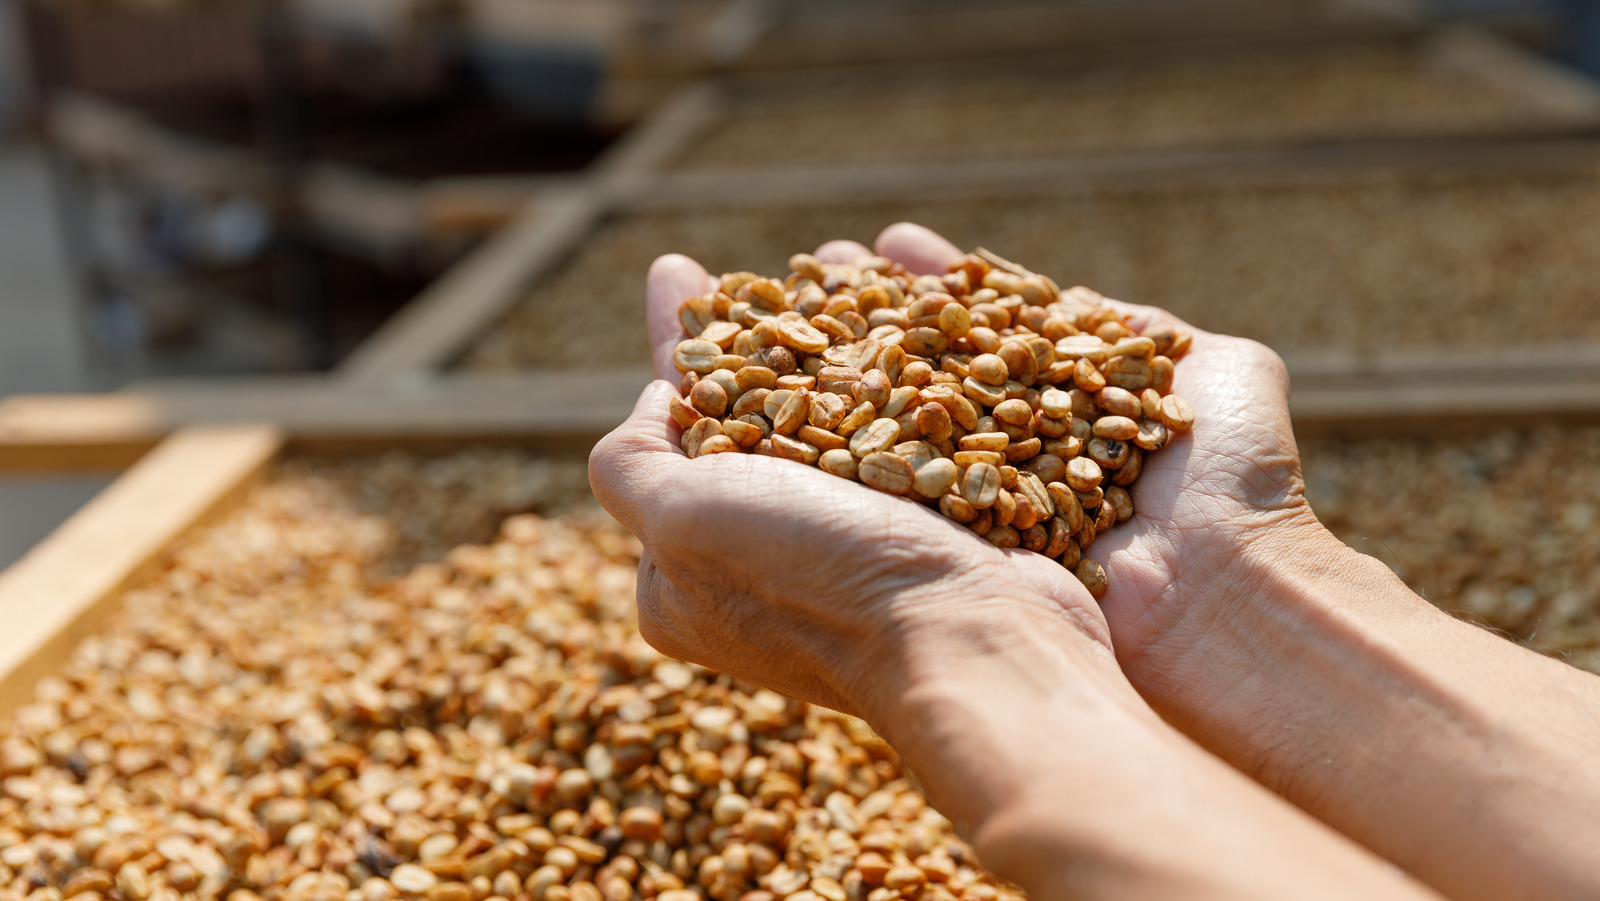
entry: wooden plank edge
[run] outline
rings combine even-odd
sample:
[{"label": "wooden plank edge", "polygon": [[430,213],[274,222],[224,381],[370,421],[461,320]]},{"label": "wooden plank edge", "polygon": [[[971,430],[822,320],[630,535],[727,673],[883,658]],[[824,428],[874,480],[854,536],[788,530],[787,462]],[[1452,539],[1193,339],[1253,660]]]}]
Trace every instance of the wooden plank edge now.
[{"label": "wooden plank edge", "polygon": [[1401,384],[1360,388],[1339,387],[1290,391],[1290,412],[1297,435],[1345,434],[1358,436],[1389,435],[1446,436],[1487,433],[1504,428],[1524,428],[1543,423],[1574,425],[1600,425],[1600,382],[1592,381],[1537,385],[1497,384],[1466,386]]},{"label": "wooden plank edge", "polygon": [[92,634],[115,605],[118,594],[161,558],[174,540],[242,495],[283,449],[282,438],[274,428],[263,426],[188,429],[169,438],[0,576],[0,622],[7,624],[0,636],[0,716],[27,702],[38,679],[61,668],[78,642]]},{"label": "wooden plank edge", "polygon": [[652,174],[682,151],[719,109],[717,92],[708,85],[696,84],[684,89],[596,162],[590,179],[566,190],[553,190],[526,209],[504,230],[446,274],[383,326],[336,369],[337,377],[353,384],[443,368],[497,321],[516,302],[531,283],[551,269],[587,236],[622,198],[638,192]]},{"label": "wooden plank edge", "polygon": [[1428,40],[1424,50],[1425,59],[1434,66],[1485,82],[1522,100],[1531,113],[1554,117],[1574,125],[1600,126],[1600,82],[1579,71],[1539,56],[1519,45],[1484,28],[1467,25],[1456,25],[1445,28]]},{"label": "wooden plank edge", "polygon": [[817,168],[790,167],[674,172],[660,175],[642,190],[620,200],[618,212],[670,212],[803,205],[811,206],[1080,194],[1108,191],[1151,193],[1193,189],[1210,193],[1253,188],[1377,183],[1403,177],[1434,179],[1592,174],[1600,163],[1600,139],[1590,137],[1539,139],[1518,138],[1509,140],[1433,140],[1378,142],[1340,146],[1295,146],[1195,151],[1152,151],[1012,160],[978,160],[908,164],[873,164]]},{"label": "wooden plank edge", "polygon": [[651,373],[645,368],[627,368],[608,372],[555,372],[507,376],[452,376],[345,386],[321,376],[149,381],[112,394],[17,396],[0,400],[0,472],[57,472],[118,470],[129,465],[171,433],[187,426],[261,422],[276,424],[294,448],[326,453],[341,447],[356,451],[388,446],[439,450],[469,443],[514,443],[538,449],[584,449],[627,417]]},{"label": "wooden plank edge", "polygon": [[549,269],[596,227],[605,213],[605,196],[591,184],[555,192],[524,208],[508,226],[462,260],[384,324],[335,369],[336,379],[356,384],[442,367],[475,338],[489,328],[521,295],[527,283]]}]

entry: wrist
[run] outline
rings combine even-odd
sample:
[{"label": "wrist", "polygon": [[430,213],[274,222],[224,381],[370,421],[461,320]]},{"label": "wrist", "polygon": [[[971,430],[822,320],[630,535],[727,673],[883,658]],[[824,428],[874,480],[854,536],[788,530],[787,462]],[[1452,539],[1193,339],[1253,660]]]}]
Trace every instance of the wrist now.
[{"label": "wrist", "polygon": [[[1588,765],[1580,750],[1600,741],[1600,727],[1570,712],[1600,706],[1600,681],[1449,616],[1414,594],[1380,562],[1343,545],[1317,523],[1299,523],[1290,528],[1271,529],[1236,545],[1229,578],[1195,594],[1158,638],[1124,661],[1130,679],[1164,718],[1214,753],[1312,814],[1447,892],[1458,897],[1559,896],[1585,884],[1570,854],[1574,837],[1596,834],[1586,817],[1562,816],[1600,803],[1600,789],[1572,776]],[[1498,861],[1467,874],[1457,866],[1462,859]],[[1495,858],[1509,840],[1519,844],[1518,856]]]},{"label": "wrist", "polygon": [[1107,645],[1072,612],[1042,597],[969,600],[902,630],[899,647],[891,651],[902,679],[873,705],[870,717],[922,781],[932,801],[968,836],[978,836],[993,818],[1028,805],[1045,783],[1095,763],[1087,758],[1105,748],[1143,746],[1160,721],[1126,681]]}]

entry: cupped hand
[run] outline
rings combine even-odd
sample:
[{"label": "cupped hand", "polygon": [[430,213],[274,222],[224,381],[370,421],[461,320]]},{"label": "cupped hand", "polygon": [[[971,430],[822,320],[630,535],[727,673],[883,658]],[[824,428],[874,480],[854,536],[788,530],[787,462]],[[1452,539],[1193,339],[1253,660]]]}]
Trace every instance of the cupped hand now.
[{"label": "cupped hand", "polygon": [[[671,350],[682,337],[676,311],[683,300],[710,290],[714,283],[699,263],[674,254],[657,259],[648,276],[648,315],[656,376],[627,421],[597,445],[590,458],[590,480],[599,501],[644,543],[638,590],[641,634],[662,652],[872,720],[896,703],[919,668],[942,666],[956,647],[992,652],[1005,641],[997,632],[1042,616],[1065,623],[1102,652],[1109,646],[1104,619],[1083,585],[1057,562],[1027,551],[999,549],[926,507],[794,462],[773,457],[727,453],[689,459],[679,446],[680,430],[667,415],[668,399],[678,394]],[[870,254],[863,246],[834,241],[818,250],[819,259],[840,263]],[[912,268],[926,267],[919,244],[900,250],[890,242],[885,249]]]},{"label": "cupped hand", "polygon": [[[1191,349],[1176,365],[1173,390],[1191,404],[1196,413],[1194,429],[1145,458],[1142,474],[1130,489],[1136,515],[1096,540],[1092,554],[1105,565],[1110,588],[1100,600],[1118,658],[1133,683],[1161,712],[1180,720],[1189,718],[1179,707],[1205,699],[1179,698],[1189,686],[1181,682],[1179,661],[1223,630],[1248,629],[1250,624],[1231,620],[1230,598],[1250,589],[1256,569],[1244,563],[1256,546],[1272,545],[1275,553],[1298,546],[1308,553],[1322,553],[1329,539],[1305,500],[1298,452],[1289,417],[1287,372],[1279,356],[1255,341],[1201,331],[1158,308],[1113,301],[1136,331],[1165,326],[1192,333]],[[904,223],[888,228],[878,240],[879,253],[913,261],[925,271],[941,271],[963,255],[959,249],[928,229]]]}]

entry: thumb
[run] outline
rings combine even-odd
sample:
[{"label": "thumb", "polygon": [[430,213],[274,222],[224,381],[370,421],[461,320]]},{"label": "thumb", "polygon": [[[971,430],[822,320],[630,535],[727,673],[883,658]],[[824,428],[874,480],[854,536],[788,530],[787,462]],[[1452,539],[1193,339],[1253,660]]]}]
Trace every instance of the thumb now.
[{"label": "thumb", "polygon": [[669,382],[657,380],[645,388],[627,420],[599,441],[591,452],[588,464],[589,481],[595,497],[612,516],[636,533],[645,508],[673,467],[688,460],[678,446],[678,428],[667,415],[667,402],[679,392]]}]

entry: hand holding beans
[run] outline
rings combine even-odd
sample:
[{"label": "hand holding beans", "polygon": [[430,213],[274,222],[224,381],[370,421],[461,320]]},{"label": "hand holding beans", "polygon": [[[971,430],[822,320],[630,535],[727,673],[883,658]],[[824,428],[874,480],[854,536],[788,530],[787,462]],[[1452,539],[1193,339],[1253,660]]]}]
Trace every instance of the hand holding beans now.
[{"label": "hand holding beans", "polygon": [[[670,398],[667,410],[683,432],[679,443],[690,458],[721,453],[753,453],[818,466],[831,474],[932,506],[1000,548],[1021,547],[1061,561],[1098,597],[1108,586],[1102,565],[1082,555],[1098,535],[1134,513],[1126,490],[1142,471],[1143,457],[1194,425],[1193,410],[1171,390],[1175,364],[1192,341],[1188,333],[1163,327],[1138,335],[1097,293],[1081,286],[1062,292],[1053,281],[981,249],[949,263],[946,273],[917,275],[883,256],[847,263],[824,263],[811,254],[796,254],[783,281],[746,272],[723,274],[711,290],[687,298],[676,311],[683,335],[671,354],[683,397]],[[761,404],[740,404],[758,391]],[[1110,504],[1106,487],[1119,492]]]}]

